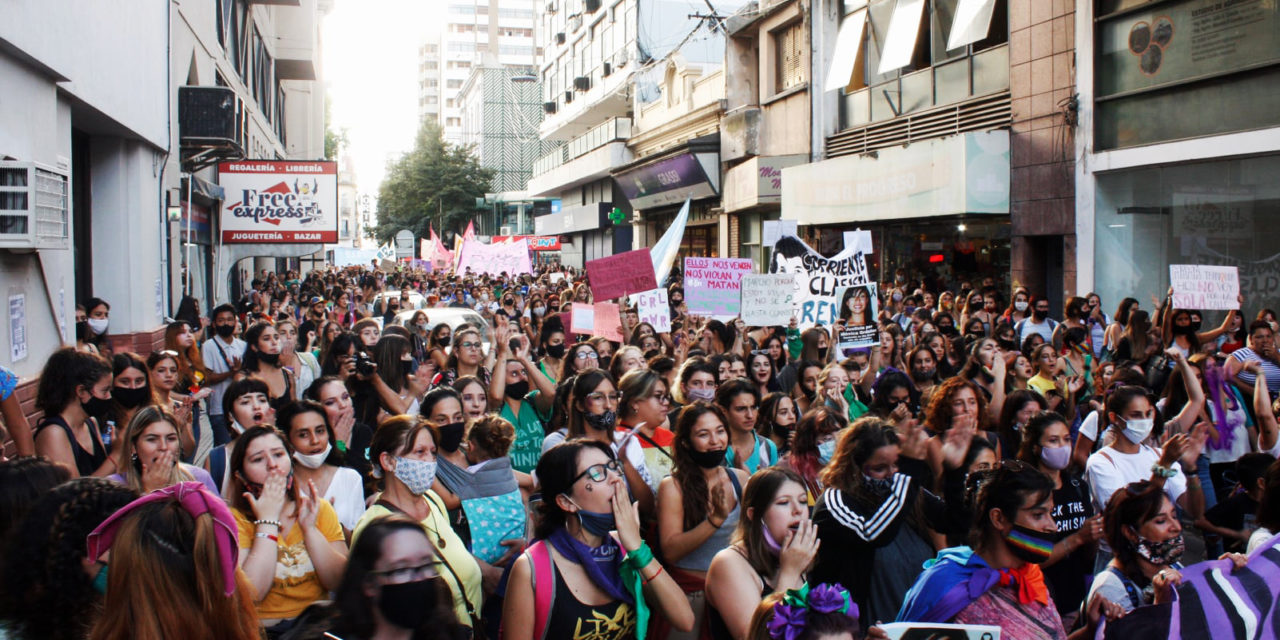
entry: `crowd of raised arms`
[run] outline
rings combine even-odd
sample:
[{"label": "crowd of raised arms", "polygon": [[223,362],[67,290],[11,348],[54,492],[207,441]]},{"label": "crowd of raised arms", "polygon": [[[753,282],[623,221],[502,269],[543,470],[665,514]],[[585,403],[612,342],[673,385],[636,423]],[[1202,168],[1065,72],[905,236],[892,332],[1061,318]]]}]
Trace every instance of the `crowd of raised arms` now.
[{"label": "crowd of raised arms", "polygon": [[[1216,327],[1165,299],[1068,297],[1054,319],[1050,300],[1021,288],[1004,292],[988,281],[918,282],[904,275],[880,286],[878,347],[836,351],[835,327],[755,326],[691,316],[678,272],[667,281],[672,331],[657,332],[621,299],[621,341],[569,332],[563,315],[573,303],[595,302],[584,273],[551,267],[516,277],[331,266],[306,273],[258,273],[244,298],[203,313],[189,297],[164,334],[164,348],[144,356],[111,348],[108,301],[91,298],[77,311],[76,342],[50,354],[40,374],[30,423],[15,394],[15,374],[0,366],[4,453],[0,458],[0,639],[83,639],[398,638],[848,640],[889,637],[895,622],[994,625],[1015,640],[1080,638],[1180,599],[1195,563],[1213,563],[1223,583],[1252,585],[1280,574],[1280,474],[1276,395],[1280,388],[1276,315],[1245,300]],[[1196,600],[1211,625],[1222,607]]]}]

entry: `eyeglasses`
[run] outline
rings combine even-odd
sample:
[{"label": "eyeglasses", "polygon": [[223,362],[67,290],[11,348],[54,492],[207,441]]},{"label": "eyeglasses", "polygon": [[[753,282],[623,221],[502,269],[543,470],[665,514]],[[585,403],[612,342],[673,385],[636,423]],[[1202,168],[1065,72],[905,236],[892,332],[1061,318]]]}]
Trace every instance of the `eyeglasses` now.
[{"label": "eyeglasses", "polygon": [[477,349],[481,348],[482,344],[481,342],[469,342],[461,342],[458,346],[465,349]]},{"label": "eyeglasses", "polygon": [[574,484],[585,476],[594,482],[604,482],[607,478],[607,472],[611,472],[616,475],[621,475],[622,471],[619,462],[615,460],[610,460],[609,462],[595,464],[588,467],[582,472],[575,476],[571,483]]},{"label": "eyeglasses", "polygon": [[672,400],[671,395],[664,393],[654,393],[651,397],[656,400],[663,404],[669,404]]},{"label": "eyeglasses", "polygon": [[574,357],[579,360],[584,360],[593,359],[598,360],[599,358],[598,354],[595,351],[581,350]]},{"label": "eyeglasses", "polygon": [[607,394],[599,392],[594,392],[586,395],[586,400],[590,402],[601,402],[607,399],[617,402],[620,400],[622,394],[618,392],[615,392]]},{"label": "eyeglasses", "polygon": [[383,578],[389,583],[394,584],[400,584],[428,579],[436,577],[438,574],[435,568],[437,563],[432,562],[427,564],[411,567],[400,568],[381,571],[369,571],[370,575]]}]

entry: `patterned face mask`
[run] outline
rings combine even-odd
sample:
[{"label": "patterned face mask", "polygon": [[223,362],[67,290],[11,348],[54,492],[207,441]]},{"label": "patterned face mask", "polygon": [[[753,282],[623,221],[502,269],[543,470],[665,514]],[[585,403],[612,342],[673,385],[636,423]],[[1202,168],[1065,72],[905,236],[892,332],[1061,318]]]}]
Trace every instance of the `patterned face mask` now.
[{"label": "patterned face mask", "polygon": [[437,461],[425,461],[401,457],[397,457],[394,474],[406,487],[413,495],[423,495],[429,490],[435,479],[437,468]]},{"label": "patterned face mask", "polygon": [[1139,556],[1155,565],[1166,566],[1177,562],[1181,557],[1185,549],[1184,535],[1180,534],[1169,540],[1158,542],[1150,540],[1140,535],[1137,536],[1137,540],[1134,544],[1135,550]]}]

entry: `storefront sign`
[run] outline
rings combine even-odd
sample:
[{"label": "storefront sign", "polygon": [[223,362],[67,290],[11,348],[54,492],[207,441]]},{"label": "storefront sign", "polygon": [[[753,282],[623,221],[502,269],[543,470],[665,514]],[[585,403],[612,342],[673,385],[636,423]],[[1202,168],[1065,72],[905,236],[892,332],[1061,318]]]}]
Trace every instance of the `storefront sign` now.
[{"label": "storefront sign", "polygon": [[666,289],[658,288],[634,296],[637,306],[639,323],[646,323],[652,326],[656,333],[669,333],[671,329],[671,320],[668,293]]},{"label": "storefront sign", "polygon": [[792,273],[746,274],[741,281],[741,313],[743,321],[749,326],[787,326],[797,310],[797,303],[800,297],[799,281],[796,274]]},{"label": "storefront sign", "polygon": [[[634,209],[647,209],[676,204],[687,199],[698,199],[716,196],[716,191],[698,157],[692,153],[684,153],[616,174],[614,178]],[[718,166],[718,154],[707,154],[714,158],[714,166]]]},{"label": "storefront sign", "polygon": [[740,282],[743,276],[752,272],[754,263],[749,259],[687,257],[684,262],[684,277],[685,301],[690,315],[710,317],[722,321],[732,320],[739,315],[741,305]]},{"label": "storefront sign", "polygon": [[795,166],[806,163],[808,159],[808,155],[790,155],[786,156],[756,156],[727,170],[725,174],[723,205],[726,213],[766,204],[777,204],[781,202],[782,186],[782,170],[787,167]]},{"label": "storefront sign", "polygon": [[650,249],[646,248],[625,252],[585,262],[585,268],[593,297],[597,300],[608,300],[657,288]]},{"label": "storefront sign", "polygon": [[948,138],[916,142],[909,146],[878,150],[878,157],[848,156],[783,169],[782,194],[782,217],[804,224],[820,224],[972,214],[1007,214],[1009,210],[1009,140],[1007,130],[972,132]]},{"label": "storefront sign", "polygon": [[797,274],[797,285],[798,322],[801,327],[833,324],[839,313],[837,292],[844,288],[871,284],[862,252],[847,249],[832,258],[825,258],[795,236],[784,236],[775,245],[770,269],[772,273]]},{"label": "storefront sign", "polygon": [[520,243],[498,244],[486,244],[472,240],[464,242],[456,271],[461,274],[469,269],[474,273],[484,273],[495,276],[505,273],[509,275],[532,273],[532,269],[528,247]]},{"label": "storefront sign", "polygon": [[559,236],[536,236],[516,235],[514,236],[491,236],[491,242],[495,244],[511,241],[527,241],[530,250],[535,251],[559,251],[561,248]]},{"label": "storefront sign", "polygon": [[1237,268],[1232,266],[1182,265],[1170,265],[1170,281],[1173,292],[1173,304],[1175,309],[1221,310],[1239,309],[1238,297],[1241,290]]},{"label": "storefront sign", "polygon": [[220,218],[222,243],[262,243],[269,244],[336,243],[338,238],[337,173],[336,162],[246,160],[219,164],[219,184],[225,191]]},{"label": "storefront sign", "polygon": [[199,244],[211,244],[211,230],[210,226],[211,218],[209,208],[193,201],[188,209],[188,202],[184,200],[180,203],[181,210],[180,225],[182,242],[189,242]]}]

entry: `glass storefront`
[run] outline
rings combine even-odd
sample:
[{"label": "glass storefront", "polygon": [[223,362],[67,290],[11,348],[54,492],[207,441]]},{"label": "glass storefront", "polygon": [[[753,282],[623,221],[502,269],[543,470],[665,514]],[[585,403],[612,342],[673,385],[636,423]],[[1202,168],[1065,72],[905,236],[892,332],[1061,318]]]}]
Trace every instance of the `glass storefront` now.
[{"label": "glass storefront", "polygon": [[[1095,288],[1112,311],[1121,298],[1132,295],[1148,307],[1152,296],[1163,297],[1169,286],[1169,264],[1231,265],[1239,268],[1240,286],[1248,311],[1280,306],[1280,227],[1274,222],[1280,218],[1280,156],[1264,156],[1125,171],[1098,175],[1096,187],[1094,269]],[[1220,315],[1207,313],[1206,324]]]},{"label": "glass storefront", "polygon": [[816,249],[824,255],[833,255],[844,249],[843,233],[860,227],[872,231],[874,252],[866,257],[869,270],[879,282],[892,282],[897,268],[904,268],[908,275],[939,283],[943,286],[953,288],[960,282],[992,277],[999,291],[1009,291],[1011,225],[1009,216],[931,218],[858,225],[852,224],[820,228]]}]

